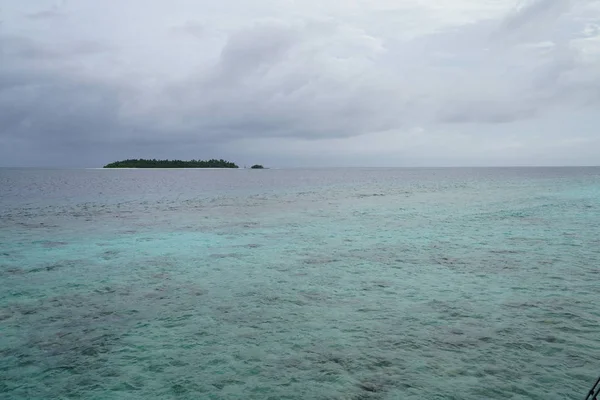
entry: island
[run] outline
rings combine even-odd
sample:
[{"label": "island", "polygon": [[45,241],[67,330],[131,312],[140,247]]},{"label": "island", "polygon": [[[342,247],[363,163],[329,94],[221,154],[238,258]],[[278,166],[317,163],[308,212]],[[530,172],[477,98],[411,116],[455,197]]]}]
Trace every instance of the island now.
[{"label": "island", "polygon": [[113,162],[106,165],[102,168],[239,168],[235,163],[223,160],[224,159],[198,160],[183,161],[181,160],[168,160],[146,159],[128,159],[126,160]]},{"label": "island", "polygon": [[264,166],[259,164],[254,164],[256,165],[252,165],[251,168],[252,169],[264,169]]}]

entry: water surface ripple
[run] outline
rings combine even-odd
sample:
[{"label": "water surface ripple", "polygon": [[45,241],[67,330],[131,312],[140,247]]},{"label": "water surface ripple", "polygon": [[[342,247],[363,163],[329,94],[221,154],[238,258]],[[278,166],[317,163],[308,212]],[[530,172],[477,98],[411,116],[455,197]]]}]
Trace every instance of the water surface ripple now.
[{"label": "water surface ripple", "polygon": [[353,169],[236,171],[204,170],[46,170],[0,169],[0,399],[349,399],[551,399],[582,398],[600,372],[600,308],[598,304],[600,244],[600,168],[509,168],[505,169]]}]

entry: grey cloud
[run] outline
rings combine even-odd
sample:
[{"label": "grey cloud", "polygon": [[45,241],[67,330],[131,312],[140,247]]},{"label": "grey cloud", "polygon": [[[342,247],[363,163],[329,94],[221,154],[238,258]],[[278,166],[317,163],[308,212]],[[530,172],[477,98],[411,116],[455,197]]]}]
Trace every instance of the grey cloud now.
[{"label": "grey cloud", "polygon": [[[555,32],[546,28],[554,27],[558,17],[573,9],[566,2],[538,1],[529,3],[500,22],[503,30],[498,30],[498,21],[487,20],[421,37],[405,48],[398,49],[423,64],[419,76],[430,84],[427,109],[437,109],[434,114],[437,121],[448,123],[467,123],[504,124],[525,119],[542,117],[545,112],[554,112],[557,108],[572,109],[590,106],[597,97],[597,79],[583,60],[580,53],[571,43],[581,35],[579,31],[571,32],[563,31],[559,41],[554,38]],[[528,36],[527,40],[512,42],[514,38],[533,26],[537,35],[534,42],[530,43],[534,36]],[[600,68],[599,63],[591,61],[595,68]],[[564,21],[563,25],[572,23],[572,21]],[[579,76],[579,83],[572,78]],[[578,9],[581,14],[585,9]],[[440,77],[436,76],[441,71]]]},{"label": "grey cloud", "polygon": [[552,29],[556,27],[557,20],[570,10],[573,4],[572,0],[521,0],[521,6],[517,8],[503,20],[498,33],[512,40],[525,39],[535,39],[545,35],[552,34]]},{"label": "grey cloud", "polygon": [[[532,2],[504,19],[484,19],[409,39],[378,37],[341,19],[278,19],[258,21],[228,31],[220,51],[211,57],[198,57],[196,70],[188,76],[163,77],[146,73],[145,65],[138,63],[131,74],[120,73],[119,66],[136,62],[134,56],[116,43],[100,43],[84,38],[62,43],[7,35],[0,37],[0,53],[4,62],[0,64],[0,142],[14,146],[48,149],[48,163],[56,162],[51,154],[75,154],[64,149],[76,149],[80,161],[135,156],[183,156],[198,157],[219,149],[218,156],[239,155],[228,145],[244,139],[281,138],[312,141],[353,138],[378,132],[409,130],[416,126],[449,126],[461,130],[463,125],[497,126],[542,118],[553,111],[594,107],[600,99],[600,66],[597,59],[584,60],[572,40],[578,39],[577,32],[561,33],[561,41],[552,40],[555,33],[547,27],[562,24],[560,17],[573,11],[551,0]],[[165,31],[174,47],[182,43],[198,43],[196,51],[203,52],[202,40],[214,33],[213,27],[192,21]],[[112,57],[122,62],[102,70],[91,56]],[[172,32],[188,34],[199,40],[188,40]],[[158,46],[154,57],[165,57]]]},{"label": "grey cloud", "polygon": [[389,88],[364,67],[358,69],[350,81],[338,76],[335,69],[331,70],[328,64],[338,64],[340,68],[356,68],[355,61],[364,62],[361,57],[370,58],[371,54],[358,54],[356,59],[340,59],[320,50],[308,36],[305,26],[296,26],[277,23],[265,23],[246,28],[232,34],[223,49],[220,58],[211,71],[189,79],[166,90],[155,115],[164,123],[170,124],[170,115],[175,115],[175,129],[200,132],[208,136],[218,137],[225,140],[250,135],[318,138],[334,136],[350,136],[389,127],[391,115],[400,113],[401,102],[397,98],[395,104],[388,100]]},{"label": "grey cloud", "polygon": [[571,6],[572,0],[523,0],[519,2],[519,7],[504,20],[504,27],[511,30],[520,29],[528,25],[534,21],[544,20],[547,21],[555,19],[565,12],[568,11]]},{"label": "grey cloud", "polygon": [[34,73],[27,76],[29,84],[23,84],[0,91],[0,124],[2,128],[1,135],[12,135],[48,143],[56,141],[76,141],[85,142],[97,135],[101,137],[108,131],[118,126],[118,93],[115,89],[104,85],[78,81],[65,76],[53,75],[38,76]]},{"label": "grey cloud", "polygon": [[274,64],[278,63],[290,48],[296,43],[299,38],[293,27],[282,24],[260,24],[252,27],[235,32],[229,39],[222,51],[219,64],[217,67],[218,73],[226,79],[236,80],[256,71],[260,67],[270,68]]},{"label": "grey cloud", "polygon": [[[209,136],[203,139],[201,148],[192,153],[189,149],[198,144],[198,135],[188,135],[184,132],[157,130],[151,124],[122,117],[122,110],[126,102],[134,96],[135,90],[118,80],[95,79],[82,73],[78,69],[56,67],[55,62],[62,66],[66,59],[56,59],[54,53],[36,50],[39,44],[28,40],[0,37],[0,49],[6,49],[8,41],[12,50],[10,63],[0,63],[0,159],[4,163],[20,165],[99,165],[120,155],[122,159],[133,156],[142,157],[147,150],[156,155],[171,156],[164,148],[179,149],[177,153],[187,153],[191,157],[210,157],[215,153],[210,150],[215,147]],[[87,51],[68,52],[70,57],[84,56]],[[51,61],[52,67],[40,60]],[[176,136],[176,144],[173,139],[171,133]]]},{"label": "grey cloud", "polygon": [[192,37],[201,38],[206,34],[206,28],[205,24],[197,21],[188,21],[182,25],[176,26],[171,29],[173,33],[181,33],[192,36]]},{"label": "grey cloud", "polygon": [[28,18],[33,19],[37,19],[41,20],[48,19],[62,18],[66,15],[62,13],[57,10],[53,9],[49,9],[51,10],[46,10],[28,14]]},{"label": "grey cloud", "polygon": [[68,62],[71,58],[76,57],[106,53],[112,50],[110,46],[93,41],[77,41],[67,44],[44,44],[34,40],[19,36],[4,35],[0,35],[0,52],[6,62],[12,62],[19,59],[26,59],[34,61]]},{"label": "grey cloud", "polygon": [[[67,67],[64,63],[67,57],[57,57],[55,53],[46,50],[33,41],[16,38],[0,37],[0,48],[6,56],[6,62],[0,64],[0,138],[6,143],[27,143],[35,148],[41,148],[51,153],[53,149],[76,145],[80,150],[89,146],[109,133],[122,129],[119,119],[119,98],[122,88],[109,85],[104,81],[96,81],[86,77],[78,76],[76,69]],[[87,49],[77,48],[63,53],[72,57],[88,53]]]},{"label": "grey cloud", "polygon": [[49,8],[40,10],[39,11],[31,12],[26,14],[27,18],[35,20],[44,20],[62,18],[66,16],[66,14],[63,10],[66,1],[62,1]]},{"label": "grey cloud", "polygon": [[536,116],[538,112],[537,108],[531,105],[521,104],[517,101],[512,103],[508,102],[481,101],[477,102],[458,102],[443,108],[438,116],[440,121],[451,123],[483,123],[504,124]]}]

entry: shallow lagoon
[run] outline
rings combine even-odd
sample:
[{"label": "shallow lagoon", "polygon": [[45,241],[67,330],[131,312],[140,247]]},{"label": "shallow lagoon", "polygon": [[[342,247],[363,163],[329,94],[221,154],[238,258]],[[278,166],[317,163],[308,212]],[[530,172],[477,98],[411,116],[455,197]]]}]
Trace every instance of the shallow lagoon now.
[{"label": "shallow lagoon", "polygon": [[600,308],[598,304],[600,248],[600,168],[509,168],[505,169],[389,169],[241,170],[52,170],[0,169],[0,397],[12,399],[84,398],[89,399],[520,399],[582,398],[600,372]]}]

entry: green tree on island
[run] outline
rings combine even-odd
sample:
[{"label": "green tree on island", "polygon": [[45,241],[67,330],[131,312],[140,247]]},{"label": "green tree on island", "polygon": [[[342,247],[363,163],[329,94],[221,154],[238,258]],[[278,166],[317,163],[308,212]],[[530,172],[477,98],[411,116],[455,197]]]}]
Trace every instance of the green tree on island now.
[{"label": "green tree on island", "polygon": [[223,160],[224,159],[198,160],[185,161],[179,160],[168,160],[146,159],[126,159],[128,160],[119,161],[107,164],[103,168],[239,168],[235,163]]},{"label": "green tree on island", "polygon": [[251,169],[264,169],[264,166],[259,164],[254,164],[256,165],[251,166]]}]

